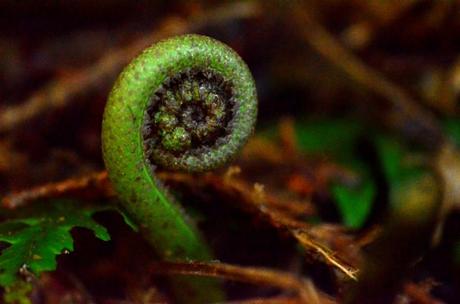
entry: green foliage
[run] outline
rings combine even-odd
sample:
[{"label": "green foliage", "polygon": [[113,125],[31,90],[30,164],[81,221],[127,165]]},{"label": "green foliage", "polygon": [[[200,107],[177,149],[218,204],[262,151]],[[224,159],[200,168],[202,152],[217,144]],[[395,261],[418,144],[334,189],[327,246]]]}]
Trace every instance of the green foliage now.
[{"label": "green foliage", "polygon": [[363,131],[363,126],[353,121],[344,119],[342,120],[322,120],[296,123],[296,133],[299,146],[301,149],[309,153],[326,153],[333,156],[339,160],[349,159],[353,156],[354,145]]},{"label": "green foliage", "polygon": [[[450,119],[446,119],[443,123],[444,130],[445,132],[456,146],[458,149],[460,146],[460,119],[456,118],[452,118]],[[460,234],[456,233],[453,237],[456,240],[453,244],[452,257],[454,265],[456,268],[457,273],[460,273]]]},{"label": "green foliage", "polygon": [[381,135],[374,138],[374,142],[376,147],[379,160],[386,178],[390,181],[390,183],[402,178],[403,175],[407,174],[407,170],[411,167],[407,160],[407,151],[394,139]]},{"label": "green foliage", "polygon": [[340,164],[356,173],[358,177],[358,183],[353,185],[346,185],[338,181],[334,181],[330,186],[331,192],[334,199],[341,214],[344,225],[350,228],[360,228],[364,223],[368,216],[372,206],[376,191],[376,187],[374,181],[370,178],[366,164],[355,155],[355,150],[358,139],[362,136],[364,127],[354,121],[348,120],[320,120],[322,121],[301,122],[296,125],[296,134],[299,146],[304,151],[311,154],[324,154],[334,158]]},{"label": "green foliage", "polygon": [[460,147],[460,119],[447,119],[443,121],[443,123],[444,131],[456,145],[458,147]]},{"label": "green foliage", "polygon": [[[311,154],[323,154],[332,157],[334,161],[349,169],[358,175],[359,183],[352,185],[344,184],[339,181],[332,182],[330,187],[333,198],[342,217],[343,225],[352,228],[360,228],[365,222],[370,213],[377,189],[374,180],[369,171],[369,164],[362,160],[355,152],[360,137],[364,135],[364,126],[349,120],[324,120],[305,123],[298,123],[296,127],[296,134],[298,139],[299,147],[304,151]],[[400,143],[397,139],[374,132],[367,132],[365,134],[376,148],[378,160],[390,189],[389,198],[392,208],[408,208],[409,204],[404,204],[403,200],[407,200],[407,196],[411,194],[411,201],[417,201],[413,193],[409,193],[408,189],[413,189],[417,193],[424,193],[426,197],[436,197],[436,189],[432,185],[431,172],[423,166],[422,158],[413,150]],[[456,121],[447,121],[446,127],[450,136],[460,144],[460,123]],[[431,203],[427,201],[426,203],[431,206]]]},{"label": "green foliage", "polygon": [[332,185],[331,190],[341,214],[344,225],[351,228],[359,228],[363,225],[370,213],[374,196],[375,198],[376,186],[372,180],[367,179],[355,187],[336,183]]},{"label": "green foliage", "polygon": [[16,217],[0,223],[0,241],[11,245],[2,251],[0,257],[0,285],[4,287],[13,286],[20,278],[20,274],[27,276],[28,274],[38,276],[41,272],[56,270],[56,256],[74,250],[73,240],[70,232],[73,227],[80,227],[90,229],[100,240],[109,241],[110,237],[106,229],[95,221],[91,216],[96,212],[109,209],[108,207],[94,206],[83,206],[77,202],[68,200],[56,200],[33,204],[32,208],[18,210],[18,214],[12,214]]}]

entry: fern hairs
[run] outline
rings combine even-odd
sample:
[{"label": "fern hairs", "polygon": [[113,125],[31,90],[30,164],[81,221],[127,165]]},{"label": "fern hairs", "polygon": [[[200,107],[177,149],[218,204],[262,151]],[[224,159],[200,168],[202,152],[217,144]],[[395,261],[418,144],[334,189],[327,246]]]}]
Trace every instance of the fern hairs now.
[{"label": "fern hairs", "polygon": [[192,172],[201,172],[222,166],[236,155],[253,131],[257,114],[257,101],[255,85],[249,69],[236,52],[220,42],[208,37],[193,34],[176,37],[161,41],[146,49],[128,65],[120,75],[111,92],[105,109],[102,130],[102,147],[105,164],[111,181],[121,201],[123,207],[140,228],[159,256],[166,260],[211,260],[211,253],[195,226],[181,208],[167,192],[155,175],[155,167]]}]

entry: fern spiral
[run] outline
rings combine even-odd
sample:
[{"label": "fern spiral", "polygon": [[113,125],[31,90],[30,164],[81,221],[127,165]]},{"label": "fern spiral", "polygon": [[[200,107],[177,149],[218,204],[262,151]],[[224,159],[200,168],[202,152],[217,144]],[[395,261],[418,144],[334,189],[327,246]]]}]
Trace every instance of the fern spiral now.
[{"label": "fern spiral", "polygon": [[102,130],[102,147],[105,164],[111,181],[126,211],[140,227],[160,257],[169,260],[209,260],[211,256],[209,249],[194,225],[166,191],[155,175],[155,167],[192,172],[200,172],[213,169],[224,164],[233,158],[244,144],[254,128],[257,112],[257,102],[255,86],[250,72],[243,60],[229,47],[211,38],[198,35],[184,35],[161,41],[146,49],[128,65],[120,75],[111,92],[105,109]]}]

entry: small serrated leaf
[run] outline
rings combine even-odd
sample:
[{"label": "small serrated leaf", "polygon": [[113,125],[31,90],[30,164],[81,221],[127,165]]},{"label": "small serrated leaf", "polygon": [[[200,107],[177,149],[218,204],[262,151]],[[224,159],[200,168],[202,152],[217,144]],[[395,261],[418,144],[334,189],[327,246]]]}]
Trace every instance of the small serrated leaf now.
[{"label": "small serrated leaf", "polygon": [[18,281],[20,270],[37,276],[42,272],[56,270],[56,256],[65,251],[73,251],[74,247],[71,232],[72,228],[77,227],[91,229],[97,238],[106,241],[111,240],[107,229],[95,221],[92,216],[95,212],[107,210],[107,207],[93,206],[83,206],[77,202],[68,200],[55,200],[42,203],[38,208],[39,203],[35,203],[35,208],[18,210],[18,217],[0,223],[0,241],[11,245],[0,253],[0,286],[10,286]]}]

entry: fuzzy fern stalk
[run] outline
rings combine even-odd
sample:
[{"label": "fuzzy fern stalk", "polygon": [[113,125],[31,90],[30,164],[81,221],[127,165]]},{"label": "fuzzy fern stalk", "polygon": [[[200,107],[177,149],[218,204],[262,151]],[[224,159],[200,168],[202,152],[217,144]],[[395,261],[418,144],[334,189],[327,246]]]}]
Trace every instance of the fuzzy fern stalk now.
[{"label": "fuzzy fern stalk", "polygon": [[[105,110],[102,130],[103,156],[111,180],[126,211],[140,227],[147,239],[161,258],[169,261],[186,260],[206,261],[212,258],[209,248],[194,225],[181,208],[166,191],[155,175],[155,167],[192,172],[200,172],[213,169],[224,164],[233,158],[242,147],[253,130],[257,112],[257,101],[254,81],[246,65],[238,55],[226,45],[208,37],[196,35],[185,35],[162,41],[147,49],[131,62],[120,75],[112,90]],[[216,282],[194,278],[182,280],[178,289],[177,281],[175,290],[181,290],[177,300],[188,303],[200,303],[220,301],[223,297]]]}]

